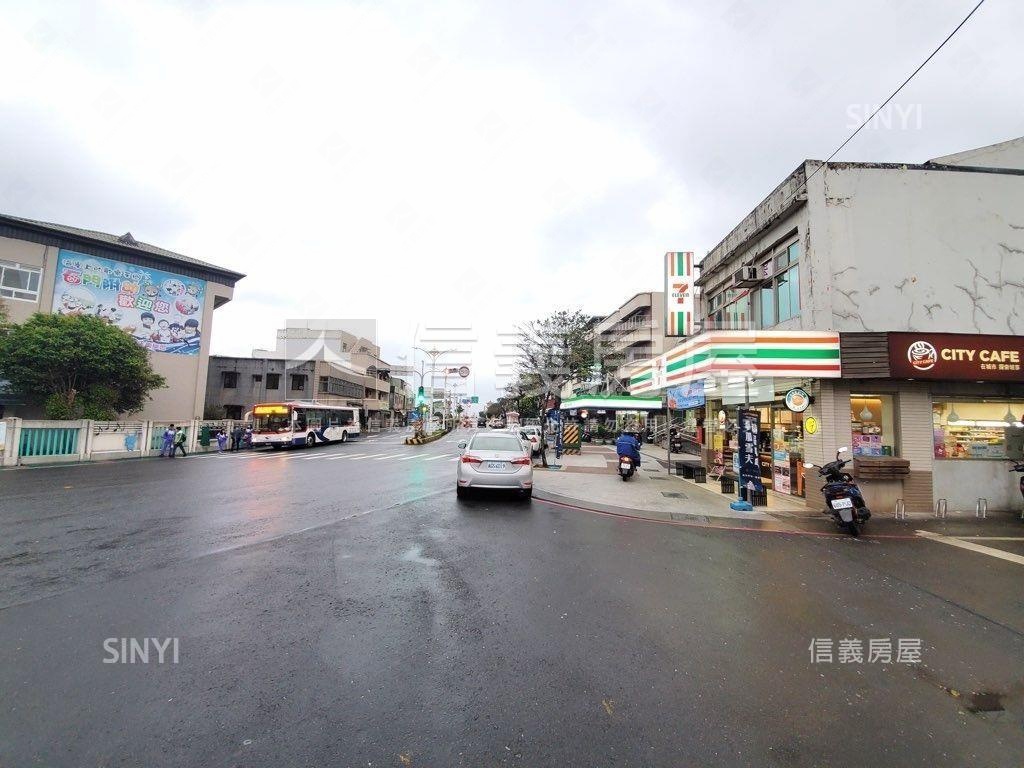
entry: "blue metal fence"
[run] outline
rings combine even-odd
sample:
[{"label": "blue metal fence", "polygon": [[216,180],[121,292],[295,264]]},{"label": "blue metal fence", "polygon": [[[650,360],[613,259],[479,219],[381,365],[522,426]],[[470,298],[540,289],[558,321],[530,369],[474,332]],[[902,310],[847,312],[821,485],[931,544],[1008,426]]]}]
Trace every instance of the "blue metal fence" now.
[{"label": "blue metal fence", "polygon": [[22,428],[18,453],[22,457],[70,455],[79,453],[77,444],[79,432],[78,428],[45,427],[41,428]]}]

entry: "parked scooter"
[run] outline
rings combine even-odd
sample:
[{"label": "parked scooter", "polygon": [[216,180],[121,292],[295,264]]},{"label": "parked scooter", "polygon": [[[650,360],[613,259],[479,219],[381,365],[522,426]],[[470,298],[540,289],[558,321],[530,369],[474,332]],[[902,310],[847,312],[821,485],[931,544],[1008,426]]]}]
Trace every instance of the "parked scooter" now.
[{"label": "parked scooter", "polygon": [[[858,525],[865,523],[871,516],[871,512],[866,506],[860,490],[850,474],[842,471],[849,461],[840,459],[840,454],[848,450],[844,446],[836,452],[836,460],[818,468],[818,475],[826,480],[822,489],[827,506],[825,513],[830,515],[836,524],[854,536],[860,535]],[[810,463],[805,463],[803,467],[816,467]]]},{"label": "parked scooter", "polygon": [[[1023,498],[1024,496],[1024,462],[1015,462],[1013,467],[1008,471],[1022,473],[1021,475],[1019,487]],[[1024,518],[1024,513],[1022,513],[1022,518]]]},{"label": "parked scooter", "polygon": [[619,474],[624,482],[628,480],[635,473],[636,469],[635,463],[631,457],[626,455],[620,455],[618,459]]}]

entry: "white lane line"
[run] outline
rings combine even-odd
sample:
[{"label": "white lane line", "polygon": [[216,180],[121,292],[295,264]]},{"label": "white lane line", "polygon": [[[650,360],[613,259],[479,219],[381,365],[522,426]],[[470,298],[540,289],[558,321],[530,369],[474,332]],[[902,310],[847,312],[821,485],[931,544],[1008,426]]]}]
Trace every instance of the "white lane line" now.
[{"label": "white lane line", "polygon": [[459,460],[461,458],[458,455],[450,459],[451,462],[455,462]]},{"label": "white lane line", "polygon": [[1024,541],[1024,537],[1004,536],[959,536],[955,537],[964,540],[977,540],[1000,541]]},{"label": "white lane line", "polygon": [[927,531],[917,530],[916,534],[921,537],[978,553],[987,555],[1020,565],[1024,565],[1024,556],[1018,555],[957,538],[933,533]]},{"label": "white lane line", "polygon": [[420,458],[420,454],[415,454],[416,453],[404,457],[397,460],[401,461],[405,461]]},{"label": "white lane line", "polygon": [[429,461],[441,458],[445,458],[451,454],[438,454],[432,456],[426,457],[425,456],[424,461]]},{"label": "white lane line", "polygon": [[334,460],[352,458],[362,458],[366,457],[366,454],[343,454],[327,457],[327,460]]},{"label": "white lane line", "polygon": [[404,454],[402,453],[397,453],[393,454],[387,454],[379,456],[374,460],[384,460],[401,456]]}]

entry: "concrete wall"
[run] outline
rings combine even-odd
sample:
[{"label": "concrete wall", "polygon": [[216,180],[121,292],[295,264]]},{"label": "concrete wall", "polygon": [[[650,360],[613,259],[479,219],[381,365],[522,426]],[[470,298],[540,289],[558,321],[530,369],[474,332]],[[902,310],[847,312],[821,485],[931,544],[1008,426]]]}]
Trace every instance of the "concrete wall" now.
[{"label": "concrete wall", "polygon": [[935,499],[947,498],[949,511],[964,511],[973,513],[978,497],[987,497],[989,510],[1019,511],[1024,503],[1018,487],[1020,474],[1008,472],[1007,462],[991,460],[940,460],[935,460],[934,487]]},{"label": "concrete wall", "polygon": [[879,168],[839,168],[820,171],[810,182],[808,206],[811,219],[808,271],[803,290],[803,327],[844,331],[916,331],[1015,334],[1024,333],[1024,176],[1010,174]]}]

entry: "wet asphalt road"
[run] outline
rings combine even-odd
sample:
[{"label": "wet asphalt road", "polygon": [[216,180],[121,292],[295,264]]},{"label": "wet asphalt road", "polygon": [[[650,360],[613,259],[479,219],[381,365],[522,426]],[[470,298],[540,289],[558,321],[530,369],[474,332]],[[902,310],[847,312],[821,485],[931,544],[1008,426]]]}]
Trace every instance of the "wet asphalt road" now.
[{"label": "wet asphalt road", "polygon": [[[454,442],[409,448],[386,436],[366,442],[265,456],[201,457],[0,473],[0,766],[621,766],[1018,765],[1024,752],[1024,566],[922,540],[823,538],[711,530],[626,520],[505,498],[454,499]],[[921,664],[811,663],[811,638],[862,639],[922,639]],[[178,638],[178,664],[103,664],[105,638]]]}]

